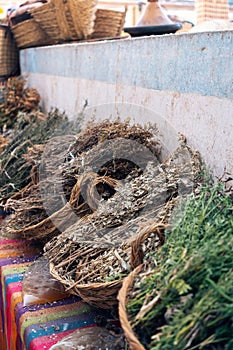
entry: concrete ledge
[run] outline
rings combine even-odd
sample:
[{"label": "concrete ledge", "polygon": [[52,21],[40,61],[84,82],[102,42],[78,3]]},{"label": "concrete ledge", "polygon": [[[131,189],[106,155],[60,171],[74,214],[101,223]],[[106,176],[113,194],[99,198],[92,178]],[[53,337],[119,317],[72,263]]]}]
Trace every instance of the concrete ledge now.
[{"label": "concrete ledge", "polygon": [[136,86],[157,90],[168,90],[183,93],[196,93],[204,95],[232,98],[233,66],[233,32],[227,31],[225,32],[184,34],[176,35],[151,36],[146,38],[138,38],[113,41],[103,41],[99,42],[61,45],[30,49],[21,52],[21,66],[23,72],[44,74],[98,81],[105,81],[109,83]]},{"label": "concrete ledge", "polygon": [[[181,132],[185,134],[190,145],[200,151],[207,164],[216,176],[221,176],[225,169],[233,174],[233,151],[232,147],[233,133],[233,31],[155,36],[140,38],[88,43],[77,43],[23,50],[20,57],[22,74],[27,78],[29,86],[37,88],[42,97],[44,109],[48,111],[51,107],[56,107],[67,112],[70,117],[75,117],[86,102],[92,111],[102,111],[102,118],[108,116],[109,110],[99,106],[107,104],[124,106],[122,113],[133,118],[137,122],[151,121],[157,123],[163,135],[164,141],[171,149],[174,145],[174,137],[170,137],[173,133]],[[137,114],[135,106],[139,106],[145,111]]]}]

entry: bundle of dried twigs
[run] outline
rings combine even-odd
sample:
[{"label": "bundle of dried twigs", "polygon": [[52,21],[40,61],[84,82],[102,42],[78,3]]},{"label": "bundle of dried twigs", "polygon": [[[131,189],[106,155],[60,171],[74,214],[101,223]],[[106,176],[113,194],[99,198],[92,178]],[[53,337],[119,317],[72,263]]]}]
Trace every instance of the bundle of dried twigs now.
[{"label": "bundle of dried twigs", "polygon": [[148,247],[147,239],[150,234],[149,244],[153,238],[153,249],[157,249],[163,242],[163,234],[160,234],[159,229],[164,230],[165,225],[161,223],[159,224],[155,223],[148,228],[142,229],[134,239],[124,241],[116,246],[111,246],[100,244],[94,244],[82,242],[80,243],[75,243],[67,237],[63,241],[63,248],[61,252],[61,246],[51,241],[46,245],[45,250],[47,251],[46,256],[50,255],[50,260],[51,274],[63,284],[70,293],[80,296],[84,301],[95,306],[103,308],[111,308],[117,306],[117,294],[122,284],[123,279],[132,269],[143,261],[144,254],[139,254],[142,252],[141,247]]},{"label": "bundle of dried twigs", "polygon": [[14,123],[14,127],[11,131],[11,140],[5,148],[1,155],[0,172],[0,186],[1,190],[0,197],[0,204],[4,205],[7,199],[22,189],[32,181],[31,170],[34,165],[39,166],[39,159],[43,151],[43,144],[53,136],[67,133],[67,129],[72,130],[66,116],[60,113],[56,110],[52,110],[47,116],[43,115],[39,111],[34,113],[22,112],[18,112],[16,119]]},{"label": "bundle of dried twigs", "polygon": [[[180,197],[189,193],[197,186],[202,165],[198,153],[193,152],[186,144],[183,138],[179,147],[176,151],[167,161],[160,165],[149,164],[142,174],[121,186],[109,200],[100,204],[95,212],[87,218],[78,221],[68,229],[45,245],[45,251],[52,264],[52,274],[68,287],[70,292],[79,295],[88,302],[103,307],[109,307],[116,303],[116,293],[122,282],[122,278],[133,268],[142,262],[149,253],[163,243],[163,231],[169,221],[171,213]],[[124,270],[120,263],[111,269],[117,251],[118,260],[124,263]],[[83,248],[87,249],[88,255],[82,255]],[[115,279],[110,283],[105,281],[109,279]],[[189,167],[187,161],[189,155]],[[103,269],[104,274],[100,273]]]},{"label": "bundle of dried twigs", "polygon": [[[6,230],[7,234],[20,234],[29,239],[38,239],[47,241],[76,222],[82,217],[86,220],[86,216],[92,214],[97,208],[100,202],[104,202],[112,196],[122,185],[119,181],[131,174],[131,178],[135,178],[140,175],[148,159],[153,158],[157,160],[160,150],[158,141],[154,138],[154,134],[145,128],[138,125],[131,125],[127,122],[111,122],[107,120],[97,124],[90,123],[85,130],[78,135],[75,141],[73,136],[66,136],[62,141],[60,137],[52,139],[46,147],[37,145],[29,148],[28,154],[23,157],[32,165],[31,175],[33,183],[37,183],[40,188],[41,202],[44,206],[44,210],[47,214],[42,221],[39,211],[37,220],[30,225],[24,227],[17,224],[17,216],[22,223],[21,217],[23,210],[9,220]],[[137,184],[135,184],[135,198],[142,196],[137,193]],[[42,159],[38,161],[38,155],[42,150],[43,154]],[[14,210],[10,200],[7,204],[8,208]],[[38,183],[38,162],[40,166],[40,178]],[[137,157],[141,154],[142,161],[138,164]],[[137,145],[137,149],[133,149],[131,142]],[[131,211],[134,213],[135,205]],[[64,200],[61,202],[62,195]]]},{"label": "bundle of dried twigs", "polygon": [[[25,88],[25,80],[21,78],[16,77],[12,77],[7,80],[7,82],[4,93],[4,100],[2,104],[0,104],[0,114],[1,118],[0,123],[0,130],[3,130],[3,128],[8,128],[13,126],[16,120],[17,115],[19,111],[26,112],[32,112],[39,111],[39,104],[41,99],[40,95],[36,89],[32,88]],[[42,114],[41,112],[41,117],[46,117]]]}]

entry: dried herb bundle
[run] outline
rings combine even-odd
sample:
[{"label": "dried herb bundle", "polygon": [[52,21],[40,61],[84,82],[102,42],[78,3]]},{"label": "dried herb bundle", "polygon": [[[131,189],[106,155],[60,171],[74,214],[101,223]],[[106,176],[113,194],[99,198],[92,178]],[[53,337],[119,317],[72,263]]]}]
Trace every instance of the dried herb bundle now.
[{"label": "dried herb bundle", "polygon": [[[111,197],[115,192],[115,186],[120,187],[121,183],[117,179],[124,179],[129,173],[136,177],[142,172],[141,166],[145,166],[146,156],[138,166],[136,157],[140,152],[149,154],[149,158],[158,158],[160,150],[159,142],[154,138],[154,134],[144,127],[137,125],[129,125],[129,122],[117,122],[104,121],[97,124],[89,123],[86,129],[77,136],[74,142],[74,136],[65,135],[64,139],[54,137],[45,145],[33,145],[27,148],[27,154],[22,156],[22,161],[27,161],[26,165],[31,167],[30,176],[33,183],[38,183],[41,196],[38,200],[44,207],[43,217],[41,221],[41,214],[38,210],[38,218],[33,217],[32,225],[29,225],[30,218],[25,221],[28,225],[22,226],[25,215],[30,212],[30,205],[23,210],[17,212],[12,218],[8,220],[7,225],[4,229],[8,234],[21,234],[30,239],[39,239],[47,241],[73,224],[81,217],[94,213],[101,199],[105,200]],[[125,155],[126,159],[114,158],[115,154]],[[137,146],[134,150],[128,140],[133,140]],[[12,210],[11,199],[5,205]],[[31,199],[24,196],[23,201],[30,203]],[[104,142],[111,140],[109,145]],[[40,165],[40,180],[38,171]],[[60,201],[63,195],[65,201]],[[43,152],[42,160],[39,158]]]},{"label": "dried herb bundle", "polygon": [[[131,137],[135,141],[134,145],[141,145],[143,152],[147,151],[149,156],[157,159],[160,151],[159,142],[154,139],[154,134],[141,126],[129,125],[129,122],[122,122],[118,121],[114,122],[107,121],[103,121],[99,123],[90,122],[84,130],[78,134],[75,141],[66,139],[64,141],[64,148],[61,153],[61,139],[55,140],[54,138],[45,151],[41,166],[46,170],[42,169],[40,179],[42,191],[48,194],[51,192],[54,201],[56,196],[60,197],[63,191],[67,201],[69,200],[71,192],[79,176],[82,176],[88,173],[96,173],[96,176],[105,177],[110,177],[114,179],[123,179],[130,173],[140,166],[135,158],[136,151],[132,149],[132,144],[127,142]],[[103,189],[99,184],[98,189],[99,192],[105,192],[104,196],[110,197],[115,191],[111,192],[107,194],[107,185]],[[129,153],[134,154],[135,163],[129,159]],[[125,155],[125,159],[120,159],[116,157],[116,153],[122,156]],[[58,207],[53,203],[54,209]]]},{"label": "dried herb bundle", "polygon": [[[49,241],[45,246],[45,254],[50,260],[53,266],[52,272],[55,277],[68,286],[72,293],[80,295],[89,303],[89,299],[86,288],[84,293],[82,286],[85,285],[95,295],[95,302],[104,296],[107,304],[106,294],[99,295],[95,289],[95,284],[100,283],[104,284],[108,281],[117,281],[121,282],[123,277],[134,267],[141,263],[145,257],[163,243],[163,236],[158,235],[158,223],[163,226],[170,220],[171,214],[179,198],[194,190],[199,186],[200,174],[202,167],[199,155],[193,151],[181,140],[180,146],[173,155],[162,164],[149,163],[142,174],[136,177],[129,176],[130,180],[125,182],[123,186],[119,187],[110,199],[100,203],[96,211],[83,220],[79,220],[60,235]],[[182,179],[190,179],[185,182],[187,188],[179,192]],[[184,154],[189,154],[189,167],[187,164],[187,160]],[[143,227],[147,228],[150,223],[149,229],[145,231]],[[116,260],[116,252],[120,261]],[[125,262],[123,269],[121,261]],[[122,284],[118,283],[117,288]],[[84,254],[87,250],[88,255]]]},{"label": "dried herb bundle", "polygon": [[139,124],[130,124],[130,120],[122,121],[119,120],[111,121],[107,119],[102,121],[98,123],[92,121],[88,122],[84,130],[79,134],[77,139],[75,143],[70,147],[70,152],[75,156],[84,152],[84,153],[88,151],[96,145],[105,142],[103,141],[111,140],[119,138],[130,139],[128,140],[136,141],[140,144],[145,145],[154,155],[159,155],[160,151],[160,145],[159,141],[155,139],[157,134],[157,130],[156,126],[148,125],[143,126]]},{"label": "dried herb bundle", "polygon": [[[97,177],[96,174],[86,174],[79,177],[71,192],[69,202],[60,209],[49,215],[40,196],[41,192],[38,184],[31,187],[32,191],[30,193],[26,188],[23,192],[28,194],[24,197],[16,200],[11,197],[6,203],[5,208],[9,211],[14,211],[14,214],[9,217],[2,225],[2,230],[5,234],[10,235],[19,234],[28,239],[37,239],[46,242],[66,229],[73,224],[80,218],[89,214],[92,212],[90,203],[95,203],[95,193],[93,190],[94,187],[101,183],[109,185],[109,187],[114,188],[118,182],[113,179],[106,177]],[[84,202],[81,193],[81,187],[83,182],[90,181],[88,188],[87,196],[88,204]]]},{"label": "dried herb bundle", "polygon": [[[74,242],[87,241],[88,239],[92,242],[100,243],[102,238],[105,245],[115,245],[121,242],[126,236],[122,230],[123,235],[120,234],[121,226],[141,214],[147,216],[155,216],[156,212],[167,205],[168,201],[191,192],[196,188],[203,179],[201,178],[202,164],[199,154],[191,150],[182,139],[180,146],[167,160],[160,164],[153,162],[148,162],[147,166],[142,174],[138,173],[136,177],[134,172],[129,175],[123,185],[116,188],[116,192],[106,201],[100,201],[98,208],[93,214],[83,220],[78,221],[55,240],[60,245],[59,241],[67,237]],[[109,228],[112,229],[108,235]],[[127,238],[131,238],[128,233]],[[118,228],[113,231],[112,228]]]},{"label": "dried herb bundle", "polygon": [[0,130],[1,132],[5,130],[13,127],[17,119],[18,112],[34,112],[39,111],[39,104],[41,99],[39,94],[37,90],[33,88],[25,88],[25,80],[21,78],[17,77],[12,77],[7,80],[7,82],[4,93],[4,99],[0,106]]},{"label": "dried herb bundle", "polygon": [[232,235],[233,229],[233,208],[232,199],[225,195],[222,184],[218,184],[214,186],[205,186],[201,189],[198,198],[193,195],[182,209],[182,213],[175,218],[172,231],[167,233],[164,245],[150,256],[150,264],[135,279],[128,297],[127,309],[131,325],[141,343],[147,349],[159,350],[204,349],[212,350],[223,349],[228,350],[232,349],[233,285],[233,262],[232,257],[233,239]]},{"label": "dried herb bundle", "polygon": [[0,170],[0,204],[4,204],[7,199],[22,189],[31,182],[31,176],[30,172],[33,165],[32,158],[30,162],[25,156],[27,153],[29,147],[36,147],[33,145],[44,144],[46,140],[50,139],[52,136],[65,134],[72,129],[65,115],[60,113],[56,110],[52,110],[46,117],[41,118],[41,112],[31,114],[25,113],[18,113],[16,121],[14,125],[12,141],[7,145],[1,155]]},{"label": "dried herb bundle", "polygon": [[48,216],[43,206],[40,195],[40,190],[38,185],[31,185],[31,184],[15,195],[11,197],[6,203],[5,208],[11,214],[2,224],[1,229],[4,235],[9,233],[13,234],[14,231],[17,232],[30,226],[35,224],[39,221],[43,220]]}]

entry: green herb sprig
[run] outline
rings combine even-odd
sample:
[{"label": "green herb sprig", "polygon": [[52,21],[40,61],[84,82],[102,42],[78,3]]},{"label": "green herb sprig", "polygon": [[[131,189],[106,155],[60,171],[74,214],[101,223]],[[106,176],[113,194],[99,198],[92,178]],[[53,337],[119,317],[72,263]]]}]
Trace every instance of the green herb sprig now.
[{"label": "green herb sprig", "polygon": [[[175,217],[172,231],[166,233],[166,241],[159,251],[154,253],[157,264],[149,275],[140,276],[135,281],[132,294],[127,306],[130,321],[135,332],[146,349],[155,350],[192,350],[196,349],[215,350],[220,349],[229,350],[233,348],[233,264],[232,254],[233,242],[233,206],[231,197],[225,195],[223,185],[219,183],[214,186],[207,185],[201,188],[198,198],[193,195],[186,204],[181,215]],[[150,309],[149,304],[157,296],[156,302]]]}]

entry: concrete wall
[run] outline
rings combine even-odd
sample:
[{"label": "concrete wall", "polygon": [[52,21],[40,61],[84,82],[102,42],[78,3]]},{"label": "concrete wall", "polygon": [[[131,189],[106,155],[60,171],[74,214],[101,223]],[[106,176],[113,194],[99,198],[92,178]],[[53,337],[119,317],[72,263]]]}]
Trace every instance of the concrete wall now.
[{"label": "concrete wall", "polygon": [[124,117],[131,117],[133,121],[146,122],[156,122],[159,128],[165,145],[170,152],[175,146],[177,133],[181,132],[185,134],[190,145],[194,148],[198,149],[215,176],[221,176],[225,169],[233,175],[233,31],[155,36],[143,38],[132,38],[110,41],[103,41],[91,43],[79,43],[39,48],[34,48],[21,51],[21,69],[27,80],[29,86],[37,88],[42,97],[42,107],[47,111],[54,107],[64,110],[71,117],[75,117],[87,102],[86,114],[87,118],[94,114],[101,118],[117,115]]}]

